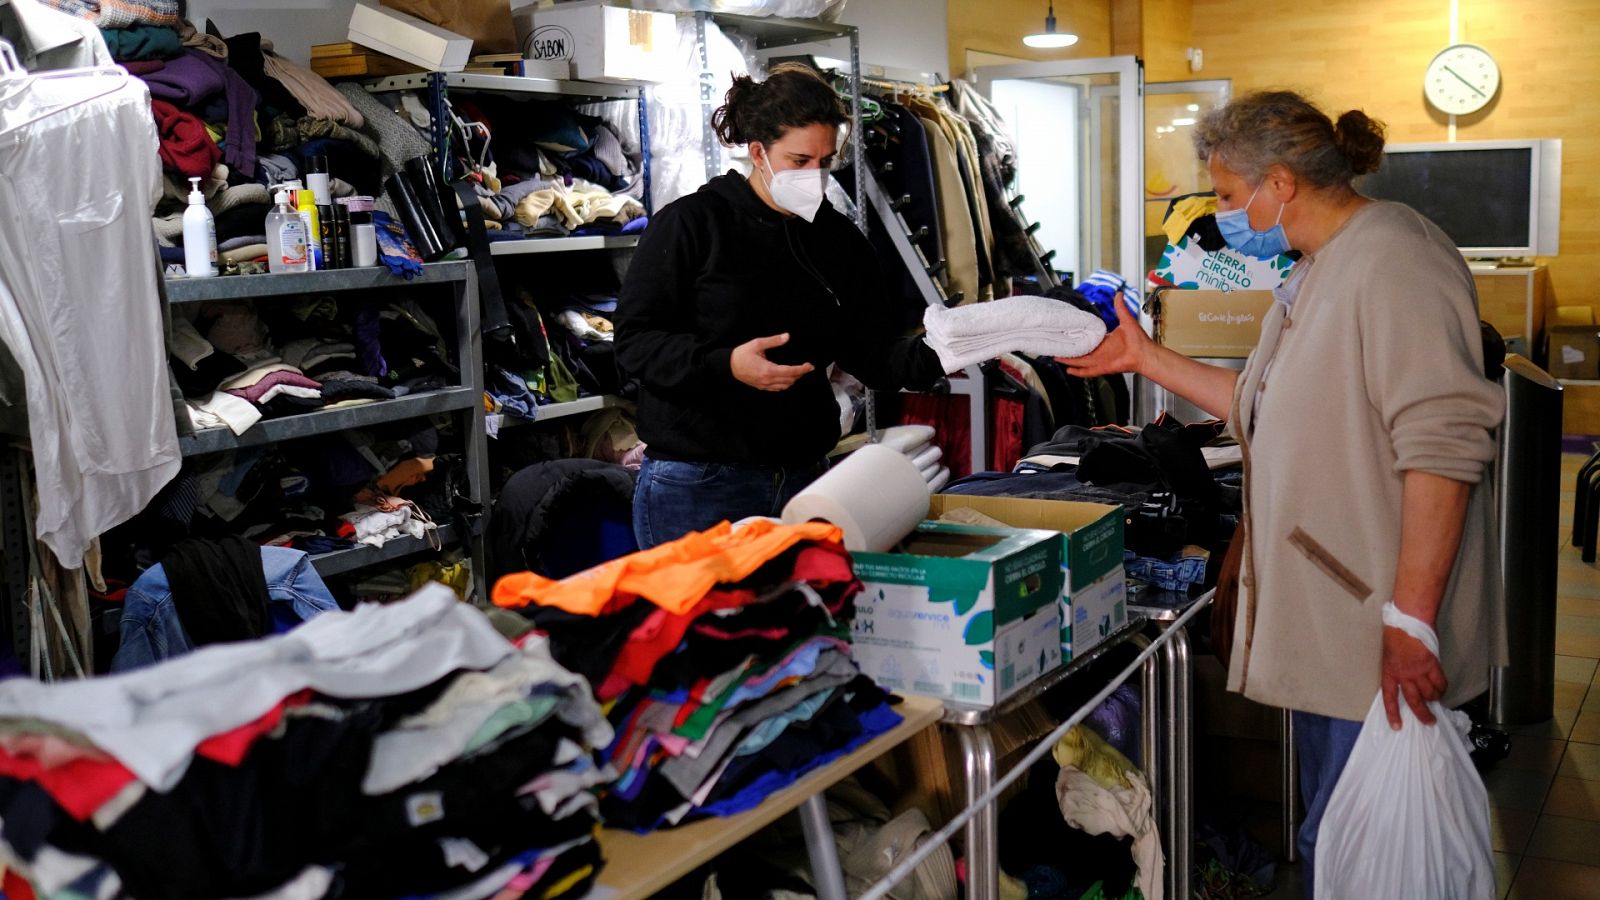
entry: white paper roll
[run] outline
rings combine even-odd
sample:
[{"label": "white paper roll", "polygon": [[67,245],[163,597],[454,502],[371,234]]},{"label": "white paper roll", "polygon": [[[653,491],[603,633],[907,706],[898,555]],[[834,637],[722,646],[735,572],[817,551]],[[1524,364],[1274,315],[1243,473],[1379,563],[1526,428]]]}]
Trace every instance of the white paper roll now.
[{"label": "white paper roll", "polygon": [[927,516],[930,493],[921,473],[900,451],[881,445],[868,445],[855,452],[791,500],[783,511],[783,522],[790,524],[822,519],[843,529],[845,546],[850,551],[885,552],[891,549]]}]

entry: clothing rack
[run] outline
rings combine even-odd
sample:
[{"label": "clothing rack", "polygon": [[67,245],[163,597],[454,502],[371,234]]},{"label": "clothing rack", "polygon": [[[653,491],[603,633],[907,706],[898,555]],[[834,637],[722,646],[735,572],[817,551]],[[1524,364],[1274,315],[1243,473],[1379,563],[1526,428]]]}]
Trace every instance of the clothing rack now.
[{"label": "clothing rack", "polygon": [[[869,167],[856,169],[858,189],[864,189],[869,202],[887,231],[906,269],[928,306],[948,306],[945,290],[935,277],[934,267],[930,265],[919,247],[912,242],[910,228]],[[964,377],[950,379],[950,393],[968,397],[970,430],[971,462],[974,472],[984,465],[988,443],[986,391],[984,375],[976,365],[963,371]],[[876,443],[878,436],[874,395],[870,388],[867,394],[868,438]]]},{"label": "clothing rack", "polygon": [[862,77],[861,84],[886,90],[899,91],[907,91],[919,93],[944,93],[950,90],[949,85],[944,83],[932,84],[921,82],[910,82],[894,81],[868,77]]}]

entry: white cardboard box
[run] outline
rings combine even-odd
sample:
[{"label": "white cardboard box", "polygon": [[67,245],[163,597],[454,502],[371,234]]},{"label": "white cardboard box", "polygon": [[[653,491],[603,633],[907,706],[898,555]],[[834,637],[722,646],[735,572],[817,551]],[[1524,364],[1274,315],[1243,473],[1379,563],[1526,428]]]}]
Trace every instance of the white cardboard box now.
[{"label": "white cardboard box", "polygon": [[1057,532],[1022,529],[988,529],[925,521],[906,543],[904,553],[854,553],[856,570],[865,590],[858,596],[852,630],[853,654],[863,672],[885,688],[974,705],[991,706],[1060,664],[1062,656],[1060,598],[1065,577],[1060,536]]},{"label": "white cardboard box", "polygon": [[348,40],[433,71],[450,72],[463,70],[471,56],[472,40],[413,16],[390,9],[359,2],[353,9],[348,28]]},{"label": "white cardboard box", "polygon": [[1070,591],[1071,580],[1069,576],[1060,603],[1063,620],[1062,641],[1064,662],[1077,658],[1101,643],[1111,634],[1123,628],[1127,621],[1127,594],[1125,568],[1120,564],[1111,572],[1087,587]]},{"label": "white cardboard box", "polygon": [[546,8],[531,6],[513,11],[513,19],[523,57],[529,60],[570,60],[573,78],[594,81],[661,81],[674,69],[677,46],[677,22],[673,14],[628,9],[597,2],[573,2]]}]

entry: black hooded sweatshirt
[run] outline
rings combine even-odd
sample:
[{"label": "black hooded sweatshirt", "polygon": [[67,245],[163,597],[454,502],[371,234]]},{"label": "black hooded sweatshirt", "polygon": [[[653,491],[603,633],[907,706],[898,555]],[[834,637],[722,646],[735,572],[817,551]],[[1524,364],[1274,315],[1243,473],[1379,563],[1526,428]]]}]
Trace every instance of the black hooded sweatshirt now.
[{"label": "black hooded sweatshirt", "polygon": [[[668,460],[771,466],[806,466],[818,464],[839,439],[839,410],[825,372],[832,362],[876,390],[928,388],[944,374],[936,354],[917,337],[895,333],[886,314],[897,298],[884,291],[880,267],[870,243],[848,218],[824,201],[813,222],[781,214],[765,204],[743,176],[730,171],[659,211],[642,237],[621,290],[615,321],[617,360],[622,369],[641,383],[637,427],[651,457]],[[749,340],[789,333],[789,343],[768,352],[767,359],[786,366],[809,362],[816,368],[783,392],[765,392],[737,381],[730,372],[732,349]]]}]

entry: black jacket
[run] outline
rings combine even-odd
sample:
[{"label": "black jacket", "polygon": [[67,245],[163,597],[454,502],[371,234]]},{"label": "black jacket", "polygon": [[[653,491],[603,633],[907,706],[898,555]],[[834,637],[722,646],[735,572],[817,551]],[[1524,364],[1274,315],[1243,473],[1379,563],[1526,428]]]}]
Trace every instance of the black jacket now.
[{"label": "black jacket", "polygon": [[[825,372],[834,363],[872,387],[885,390],[928,387],[943,374],[936,354],[918,338],[896,334],[888,323],[894,299],[883,290],[879,264],[869,242],[849,219],[824,202],[813,223],[782,215],[764,204],[744,177],[731,171],[660,210],[642,237],[624,283],[615,321],[617,360],[622,369],[641,383],[637,429],[653,458],[766,466],[817,464],[837,442],[839,411]],[[816,369],[784,392],[764,392],[736,381],[730,370],[731,350],[750,339],[790,333],[789,344],[769,352],[768,359],[783,365],[811,362]]]}]

